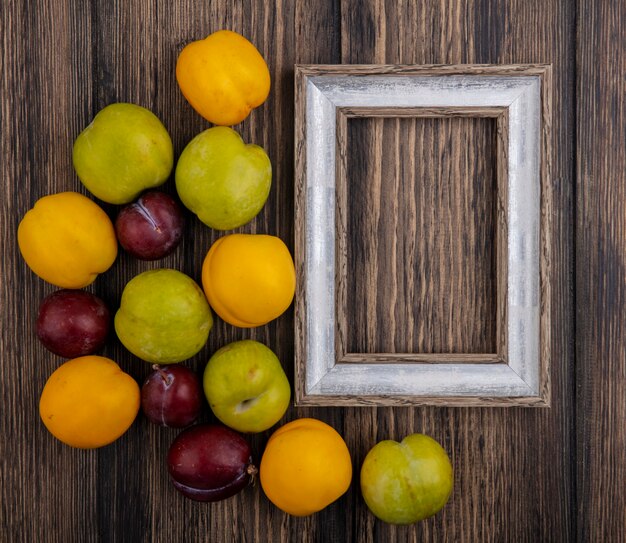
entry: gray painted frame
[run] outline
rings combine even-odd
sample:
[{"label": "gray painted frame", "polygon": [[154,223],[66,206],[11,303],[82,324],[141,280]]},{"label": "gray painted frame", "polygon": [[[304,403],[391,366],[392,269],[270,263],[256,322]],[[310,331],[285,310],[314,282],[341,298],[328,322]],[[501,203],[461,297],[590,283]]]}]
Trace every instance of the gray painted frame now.
[{"label": "gray painted frame", "polygon": [[[551,92],[551,67],[547,65],[371,66],[296,66],[296,199],[295,204],[296,238],[295,257],[298,282],[295,312],[296,352],[296,405],[388,405],[401,404],[476,405],[550,405],[550,244],[551,190],[549,181]],[[499,262],[505,263],[506,271],[497,287],[506,289],[497,317],[502,317],[501,352],[481,355],[398,353],[370,353],[354,357],[338,348],[336,308],[341,291],[336,279],[337,181],[341,168],[337,156],[346,116],[410,116],[444,116],[455,115],[496,117],[505,142],[499,152],[499,178],[504,175],[504,237],[506,248]]]}]

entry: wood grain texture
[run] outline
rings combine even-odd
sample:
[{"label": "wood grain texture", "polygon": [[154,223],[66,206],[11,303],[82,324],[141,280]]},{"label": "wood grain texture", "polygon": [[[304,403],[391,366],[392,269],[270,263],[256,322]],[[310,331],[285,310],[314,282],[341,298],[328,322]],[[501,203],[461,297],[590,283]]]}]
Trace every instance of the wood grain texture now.
[{"label": "wood grain texture", "polygon": [[[418,409],[424,406],[429,406],[455,408],[479,408],[483,407],[494,408],[535,407],[543,408],[548,407],[544,399],[536,396],[519,397],[515,396],[503,396],[499,397],[487,396],[436,396],[422,397],[418,399],[413,395],[382,394],[378,395],[356,395],[352,394],[346,395],[335,394],[331,396],[322,394],[313,394],[309,394],[299,400],[298,406],[317,406],[327,409],[340,407],[377,407],[381,409],[385,407],[401,407]],[[398,440],[402,439],[399,435]]]},{"label": "wood grain texture", "polygon": [[[306,105],[304,100],[296,100],[295,105],[294,134],[296,145],[294,151],[294,216],[303,217],[300,221],[294,221],[294,244],[295,256],[294,261],[297,280],[294,302],[294,334],[295,340],[294,363],[295,368],[294,377],[295,398],[303,398],[306,394],[305,386],[306,378],[306,362],[307,357],[306,348],[308,341],[306,321],[306,313],[307,309],[305,284],[307,280],[305,258],[297,258],[298,248],[304,248],[306,241],[306,187],[300,180],[305,179],[307,170],[306,153],[306,130],[307,122]],[[294,75],[294,91],[297,96],[305,96],[306,90],[306,79],[301,71],[297,71]],[[345,136],[347,129],[347,124],[344,117],[338,119],[337,129],[339,137]],[[345,288],[338,291],[339,303],[343,303],[343,296],[345,296]],[[336,355],[343,353],[338,345]],[[342,160],[338,164],[341,168],[346,163]]]},{"label": "wood grain texture", "polygon": [[[4,2],[0,8],[2,23],[1,151],[3,155],[0,224],[2,247],[0,297],[2,320],[0,336],[0,396],[2,403],[0,418],[0,489],[2,496],[0,515],[0,541],[40,541],[55,533],[69,541],[94,540],[99,528],[96,515],[99,490],[95,484],[82,486],[82,481],[95,481],[98,473],[97,455],[93,452],[73,450],[54,442],[41,427],[38,415],[39,394],[46,380],[59,363],[57,357],[49,355],[38,343],[35,335],[34,320],[39,300],[53,289],[34,278],[21,259],[16,241],[16,228],[21,217],[37,198],[71,184],[73,173],[71,162],[72,135],[82,128],[82,116],[89,112],[91,105],[91,49],[88,45],[92,28],[89,4],[72,6],[65,2],[54,2],[32,5]],[[38,46],[33,45],[33,36],[38,36]],[[81,66],[81,70],[72,70],[68,66]]]},{"label": "wood grain texture", "polygon": [[382,75],[418,75],[429,76],[452,75],[541,75],[545,73],[547,63],[503,64],[494,65],[487,63],[483,65],[469,62],[444,64],[431,64],[395,63],[381,61],[369,64],[346,62],[340,65],[323,64],[309,65],[304,64],[300,66],[307,75],[324,75],[330,73],[345,73],[347,69],[351,75],[360,75],[365,76],[374,73]]},{"label": "wood grain texture", "polygon": [[579,2],[577,44],[577,164],[576,195],[576,340],[577,376],[578,522],[578,541],[626,541],[626,349],[626,214],[624,210],[626,199],[626,152],[624,144],[626,121],[626,3],[590,2]]},{"label": "wood grain texture", "polygon": [[553,334],[551,340],[553,388],[552,409],[538,412],[523,410],[433,408],[407,409],[404,416],[398,418],[398,409],[375,409],[347,408],[348,416],[364,429],[359,441],[362,446],[372,445],[367,431],[382,439],[397,439],[416,430],[431,433],[450,446],[457,476],[455,490],[448,508],[439,516],[409,529],[390,527],[361,515],[361,541],[570,541],[576,531],[572,514],[573,484],[571,417],[573,393],[571,335],[570,267],[571,251],[571,196],[573,139],[571,133],[573,88],[571,46],[573,14],[563,2],[541,3],[541,16],[537,16],[538,5],[521,1],[484,3],[445,0],[438,2],[363,3],[360,10],[349,9],[350,3],[345,1],[342,13],[342,63],[471,63],[554,62],[554,96],[558,98],[554,126],[556,155],[554,164],[556,224],[552,233],[555,250],[552,269],[556,287],[552,293]]},{"label": "wood grain texture", "polygon": [[[39,0],[35,2],[3,2],[0,7],[2,30],[1,113],[2,189],[0,224],[2,234],[0,362],[0,541],[114,541],[381,541],[570,541],[575,538],[575,462],[572,296],[572,190],[574,155],[574,86],[573,13],[570,3],[511,0],[366,2],[311,0],[266,2],[248,0],[201,2]],[[34,339],[33,316],[40,299],[53,289],[35,278],[21,260],[14,240],[18,220],[39,196],[62,190],[83,190],[71,167],[71,142],[99,109],[115,100],[135,101],[156,111],[172,134],[177,156],[190,138],[208,126],[185,102],[174,81],[174,63],[182,45],[225,26],[250,36],[269,63],[273,84],[268,102],[237,128],[246,140],[265,145],[274,167],[274,183],[267,206],[258,218],[241,231],[277,233],[293,248],[293,65],[297,63],[489,63],[550,62],[554,64],[554,240],[552,312],[553,398],[551,410],[476,408],[290,408],[284,420],[311,415],[330,423],[344,436],[354,459],[355,477],[349,492],[323,512],[308,518],[290,518],[271,505],[258,485],[220,504],[197,504],[184,499],[170,487],[163,457],[177,431],[152,427],[142,418],[114,445],[94,452],[69,449],[50,437],[37,419],[37,402],[45,380],[61,360],[48,354]],[[381,439],[400,438],[414,431],[429,433],[450,452],[456,474],[452,500],[440,514],[416,526],[393,527],[376,520],[365,507],[358,488],[358,471],[368,449]],[[624,240],[600,214],[617,212],[619,191],[593,193],[613,171],[597,157],[584,185],[578,241],[582,262],[589,258],[589,279],[602,269],[610,275],[597,298],[590,286],[578,285],[587,316],[583,360],[617,360],[621,332],[616,326],[621,289],[611,289],[621,270],[607,264]],[[588,384],[578,410],[590,409],[589,421],[580,427],[587,462],[594,472],[580,477],[582,494],[595,508],[579,505],[585,541],[620,535],[620,516],[608,512],[602,494],[608,489],[616,507],[624,504],[623,471],[610,461],[623,459],[610,445],[595,448],[600,433],[619,432],[617,413],[623,406],[622,368],[614,361],[607,376],[589,366],[583,369]],[[293,314],[291,310],[276,322],[252,331],[236,330],[217,320],[209,345],[188,364],[200,372],[211,351],[228,341],[250,337],[264,341],[277,352],[293,384]],[[177,267],[198,279],[200,259],[218,234],[189,219],[182,248],[159,264]],[[132,275],[152,266],[121,255],[116,267],[100,278],[93,289],[115,308],[124,284]],[[105,352],[140,382],[149,370],[112,339]],[[605,79],[585,109],[591,117],[609,95],[617,112],[620,87]],[[596,81],[592,26],[585,27],[586,87]],[[608,25],[610,16],[596,4],[584,25]],[[270,434],[250,436],[257,460]],[[600,119],[593,125],[601,135],[622,118]],[[607,150],[581,131],[589,153]],[[604,315],[609,306],[613,316],[592,328],[593,314]],[[605,390],[605,399],[592,409],[591,404]],[[201,420],[214,420],[207,410]],[[171,179],[165,188],[173,193]]]},{"label": "wood grain texture", "polygon": [[347,240],[345,269],[347,294],[345,304],[337,310],[338,324],[346,334],[344,353],[496,353],[496,317],[495,206],[497,191],[495,121],[464,118],[429,118],[383,119],[349,119],[345,155],[347,159],[346,177],[337,179],[339,193],[345,191],[345,199],[338,199],[338,207],[346,206],[345,227],[337,229]]},{"label": "wood grain texture", "polygon": [[416,108],[408,107],[404,108],[398,107],[350,107],[347,106],[338,108],[340,114],[344,115],[349,118],[360,117],[387,117],[391,118],[414,117],[427,117],[438,118],[445,117],[452,118],[456,117],[469,118],[496,118],[505,113],[508,109],[501,107],[431,107],[433,108],[423,107]]},{"label": "wood grain texture", "polygon": [[541,106],[541,113],[543,121],[541,129],[540,142],[541,161],[540,166],[541,188],[540,228],[540,307],[539,374],[539,395],[546,401],[546,405],[550,406],[552,393],[551,361],[553,357],[551,343],[553,331],[553,294],[555,275],[553,268],[553,260],[555,252],[554,243],[554,216],[556,212],[554,205],[555,191],[552,178],[554,154],[553,145],[553,106],[552,65],[548,65],[542,75]]},{"label": "wood grain texture", "polygon": [[[509,196],[509,185],[508,181],[509,163],[509,117],[508,110],[500,113],[496,118],[495,126],[496,186],[494,198],[494,233],[493,244],[495,268],[495,308],[496,312],[495,333],[496,352],[508,363],[508,318],[509,314],[507,301],[508,293],[508,261],[509,243],[508,239],[509,229],[508,218]],[[544,183],[547,180],[542,177]]]},{"label": "wood grain texture", "polygon": [[487,363],[505,363],[505,361],[500,355],[483,353],[478,354],[436,353],[427,354],[423,353],[408,353],[404,352],[398,353],[355,353],[351,352],[343,355],[338,361],[338,363],[369,363],[373,362],[380,363],[391,362],[389,363],[410,362],[433,364],[441,363],[444,364],[468,363],[472,364]]},{"label": "wood grain texture", "polygon": [[[473,362],[492,362],[506,358],[507,208],[508,117],[506,108],[494,107],[384,108],[340,107],[337,120],[337,226],[336,249],[337,320],[336,345],[338,362],[399,360],[403,352],[405,361],[434,362],[438,359]],[[395,137],[385,137],[377,148],[362,146],[386,124]],[[438,342],[436,328],[448,335],[447,344],[427,345],[425,341]],[[392,203],[392,208],[381,214],[370,214],[371,209],[377,209],[376,200],[382,206]],[[381,117],[391,119],[387,121],[348,123],[352,118],[372,119]],[[431,121],[417,130],[423,118],[446,120],[443,125]],[[370,341],[362,335],[371,332],[381,337]],[[369,267],[377,270],[377,277],[367,277]],[[473,126],[471,119],[493,119]],[[459,282],[458,289],[450,289],[446,282]],[[456,117],[464,119],[461,124],[447,121]],[[406,117],[412,121],[391,122]],[[440,353],[439,358],[425,353]],[[467,353],[484,353],[472,357]]]}]

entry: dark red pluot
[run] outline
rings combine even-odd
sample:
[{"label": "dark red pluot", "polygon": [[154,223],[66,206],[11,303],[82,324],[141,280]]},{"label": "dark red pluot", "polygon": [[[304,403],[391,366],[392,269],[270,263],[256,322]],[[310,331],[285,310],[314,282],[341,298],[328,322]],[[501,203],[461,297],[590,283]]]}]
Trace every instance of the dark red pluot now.
[{"label": "dark red pluot", "polygon": [[64,289],[52,293],[41,301],[36,322],[36,332],[39,339],[46,348],[57,355],[67,358],[74,358],[91,354],[101,349],[105,344],[110,328],[110,314],[105,302],[98,297],[86,291]]},{"label": "dark red pluot", "polygon": [[141,390],[141,405],[143,413],[152,422],[159,425],[177,428],[182,428],[194,422],[200,413],[204,396],[199,378],[192,370],[179,364],[164,366],[153,365],[154,370],[145,381]]},{"label": "dark red pluot", "polygon": [[242,436],[227,427],[216,425],[201,424],[187,429],[177,436],[170,448],[167,457],[168,469],[175,488],[188,498],[206,502],[219,501],[235,495],[250,483],[257,470],[252,463],[250,446]]},{"label": "dark red pluot", "polygon": [[173,252],[179,244],[182,237],[184,225],[184,218],[179,205],[167,194],[157,191],[151,191],[142,195],[137,201],[122,208],[115,221],[115,229],[118,240],[124,249],[130,254],[141,260],[156,260],[164,257]]}]

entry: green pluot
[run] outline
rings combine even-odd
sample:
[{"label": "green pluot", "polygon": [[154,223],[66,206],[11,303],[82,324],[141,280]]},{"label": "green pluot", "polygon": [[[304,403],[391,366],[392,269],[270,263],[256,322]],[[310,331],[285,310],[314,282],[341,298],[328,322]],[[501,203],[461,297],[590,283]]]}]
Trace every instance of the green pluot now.
[{"label": "green pluot", "polygon": [[116,103],[103,108],[77,138],[73,148],[73,163],[79,179],[92,194],[103,201],[114,204],[123,204],[133,201],[142,191],[159,186],[167,180],[173,168],[173,146],[169,134],[159,119],[150,111],[140,106],[127,103]]},{"label": "green pluot", "polygon": [[114,324],[118,338],[129,351],[147,362],[162,364],[176,363],[187,359],[199,352],[206,343],[213,324],[212,312],[202,290],[193,279],[178,271],[170,269],[157,269],[141,273],[128,282],[123,291],[120,307],[115,316]]},{"label": "green pluot", "polygon": [[422,434],[413,434],[403,439],[400,443],[390,440],[381,441],[370,450],[363,463],[360,476],[361,489],[365,502],[374,515],[387,523],[396,524],[411,524],[427,518],[435,514],[447,503],[453,487],[453,475],[452,466],[446,452],[434,439]]},{"label": "green pluot", "polygon": [[272,174],[271,162],[262,147],[252,144],[245,144],[237,132],[227,127],[213,127],[197,135],[184,149],[178,161],[175,174],[176,187],[182,203],[204,223],[210,227],[219,230],[230,230],[246,224],[258,214],[267,200],[271,186]]},{"label": "green pluot", "polygon": [[291,393],[290,385],[279,360],[273,351],[261,343],[251,340],[243,340],[228,344],[217,351],[211,358],[206,366],[203,379],[205,395],[213,412],[222,423],[238,431],[252,433],[267,430],[281,419],[289,405]]}]

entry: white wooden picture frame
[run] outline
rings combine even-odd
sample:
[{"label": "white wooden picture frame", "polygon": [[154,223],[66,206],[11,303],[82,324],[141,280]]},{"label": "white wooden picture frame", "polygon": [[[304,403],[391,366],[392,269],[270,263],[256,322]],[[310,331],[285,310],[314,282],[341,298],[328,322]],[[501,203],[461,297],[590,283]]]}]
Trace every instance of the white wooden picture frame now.
[{"label": "white wooden picture frame", "polygon": [[[297,405],[392,405],[415,404],[457,405],[550,405],[550,253],[551,191],[549,179],[550,151],[551,66],[547,65],[466,65],[452,66],[296,65],[295,80],[296,103],[295,158],[296,179],[295,210],[296,231],[295,256],[298,283],[295,310],[296,356],[295,388]],[[432,354],[414,353],[347,353],[343,347],[342,318],[336,312],[343,288],[337,269],[345,249],[336,208],[350,203],[342,200],[340,187],[346,178],[336,150],[345,144],[346,119],[359,116],[495,117],[498,134],[498,196],[501,212],[497,220],[498,251],[497,256],[497,353],[466,353]]]}]

